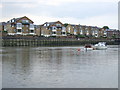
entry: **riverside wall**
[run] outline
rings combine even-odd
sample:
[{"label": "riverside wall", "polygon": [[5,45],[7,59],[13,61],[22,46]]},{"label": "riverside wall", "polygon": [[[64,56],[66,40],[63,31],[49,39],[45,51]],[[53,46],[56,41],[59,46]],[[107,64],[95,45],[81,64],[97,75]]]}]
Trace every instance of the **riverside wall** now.
[{"label": "riverside wall", "polygon": [[52,46],[50,47],[57,46],[76,46],[88,44],[95,44],[99,42],[106,42],[108,46],[109,45],[118,45],[119,43],[120,42],[113,39],[101,38],[102,39],[98,38],[78,38],[80,39],[76,38],[56,38],[50,37],[52,38],[42,37],[2,37],[1,39],[1,43],[3,47],[8,47],[8,46],[12,47],[17,46]]}]

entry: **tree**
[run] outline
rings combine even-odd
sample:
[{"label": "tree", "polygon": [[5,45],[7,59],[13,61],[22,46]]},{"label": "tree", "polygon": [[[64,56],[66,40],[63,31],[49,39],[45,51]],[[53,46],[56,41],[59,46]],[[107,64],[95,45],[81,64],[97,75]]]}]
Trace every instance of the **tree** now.
[{"label": "tree", "polygon": [[68,24],[69,23],[65,23],[64,26],[66,27]]},{"label": "tree", "polygon": [[109,27],[107,26],[103,26],[103,29],[109,29]]}]

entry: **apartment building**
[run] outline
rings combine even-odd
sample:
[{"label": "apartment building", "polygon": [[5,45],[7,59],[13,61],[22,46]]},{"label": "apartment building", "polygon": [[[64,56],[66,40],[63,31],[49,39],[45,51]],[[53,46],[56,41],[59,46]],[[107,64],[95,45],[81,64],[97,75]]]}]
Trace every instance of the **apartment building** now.
[{"label": "apartment building", "polygon": [[66,27],[67,36],[68,35],[74,35],[74,30],[72,26],[70,25],[72,24],[68,24]]},{"label": "apartment building", "polygon": [[34,28],[35,26],[35,33],[37,36],[41,36],[41,27],[43,26],[39,25],[35,25]]},{"label": "apartment building", "polygon": [[99,37],[99,30],[102,29],[95,26],[91,26],[81,25],[77,25],[69,24],[66,26],[66,30],[69,35],[72,35],[70,34],[75,35],[82,35],[90,37],[91,36],[95,37]]},{"label": "apartment building", "polygon": [[24,16],[25,17],[15,18],[14,18],[6,22],[1,22],[0,25],[0,37],[2,37],[2,33],[4,36],[4,34],[11,35],[33,35],[49,37],[50,36],[65,36],[74,35],[74,36],[78,35],[90,37],[111,37],[119,34],[119,32],[115,30],[111,29],[106,29],[100,28],[96,26],[89,26],[83,25],[77,24],[79,25],[73,24],[68,24],[67,26],[60,22],[61,21],[51,22],[45,22],[44,24],[40,25],[34,25],[34,22],[30,19],[28,17]]},{"label": "apartment building", "polygon": [[55,21],[57,22],[48,22],[44,23],[41,27],[41,36],[49,37],[50,36],[67,36],[66,29],[64,25],[65,24],[63,24],[59,21]]},{"label": "apartment building", "polygon": [[6,22],[1,22],[0,25],[0,36],[1,38],[3,34],[6,34]]},{"label": "apartment building", "polygon": [[28,18],[29,17],[23,16],[25,17],[16,18],[10,19],[12,20],[7,21],[6,26],[6,30],[8,33],[8,35],[36,35],[35,32],[35,28],[33,23],[35,23],[33,21]]}]

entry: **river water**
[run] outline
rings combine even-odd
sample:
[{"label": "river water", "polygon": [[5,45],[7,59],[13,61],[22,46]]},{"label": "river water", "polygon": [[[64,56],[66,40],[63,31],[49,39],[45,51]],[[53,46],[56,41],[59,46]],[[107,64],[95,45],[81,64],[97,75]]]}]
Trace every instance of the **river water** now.
[{"label": "river water", "polygon": [[3,52],[2,57],[2,87],[5,88],[118,88],[118,47],[116,46],[108,46],[110,47],[106,50],[102,50],[84,51],[79,51],[79,48],[83,48],[82,46],[80,47],[3,47],[1,51]]}]

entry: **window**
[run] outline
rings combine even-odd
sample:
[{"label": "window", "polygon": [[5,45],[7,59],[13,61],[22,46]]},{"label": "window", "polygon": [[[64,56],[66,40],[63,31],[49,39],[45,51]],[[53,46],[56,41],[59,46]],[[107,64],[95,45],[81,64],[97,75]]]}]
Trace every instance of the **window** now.
[{"label": "window", "polygon": [[75,30],[74,28],[74,32],[77,32],[76,28]]},{"label": "window", "polygon": [[29,21],[27,20],[22,20],[23,23],[29,23]]},{"label": "window", "polygon": [[34,28],[34,25],[32,24],[30,24],[30,28]]},{"label": "window", "polygon": [[95,31],[95,33],[98,33],[98,31]]},{"label": "window", "polygon": [[14,32],[16,32],[16,29],[14,29]]},{"label": "window", "polygon": [[52,30],[52,27],[48,28],[51,30]]},{"label": "window", "polygon": [[17,23],[17,28],[21,28],[22,26],[22,24],[21,23]]},{"label": "window", "polygon": [[53,25],[52,30],[56,30],[56,27],[54,26]]},{"label": "window", "polygon": [[47,26],[47,24],[44,24],[44,26]]},{"label": "window", "polygon": [[11,22],[14,22],[14,20],[13,18]]},{"label": "window", "polygon": [[62,34],[65,34],[65,32],[62,32]]},{"label": "window", "polygon": [[18,29],[17,32],[21,32],[21,29]]},{"label": "window", "polygon": [[48,26],[49,26],[49,24],[45,25]]},{"label": "window", "polygon": [[52,32],[52,34],[56,34],[56,32]]},{"label": "window", "polygon": [[14,27],[14,25],[11,25],[11,27]]},{"label": "window", "polygon": [[83,34],[83,30],[80,30],[80,34]]},{"label": "window", "polygon": [[25,26],[28,27],[28,25]]},{"label": "window", "polygon": [[34,33],[34,30],[30,30],[30,33]]},{"label": "window", "polygon": [[56,24],[57,27],[61,27],[61,24]]}]

